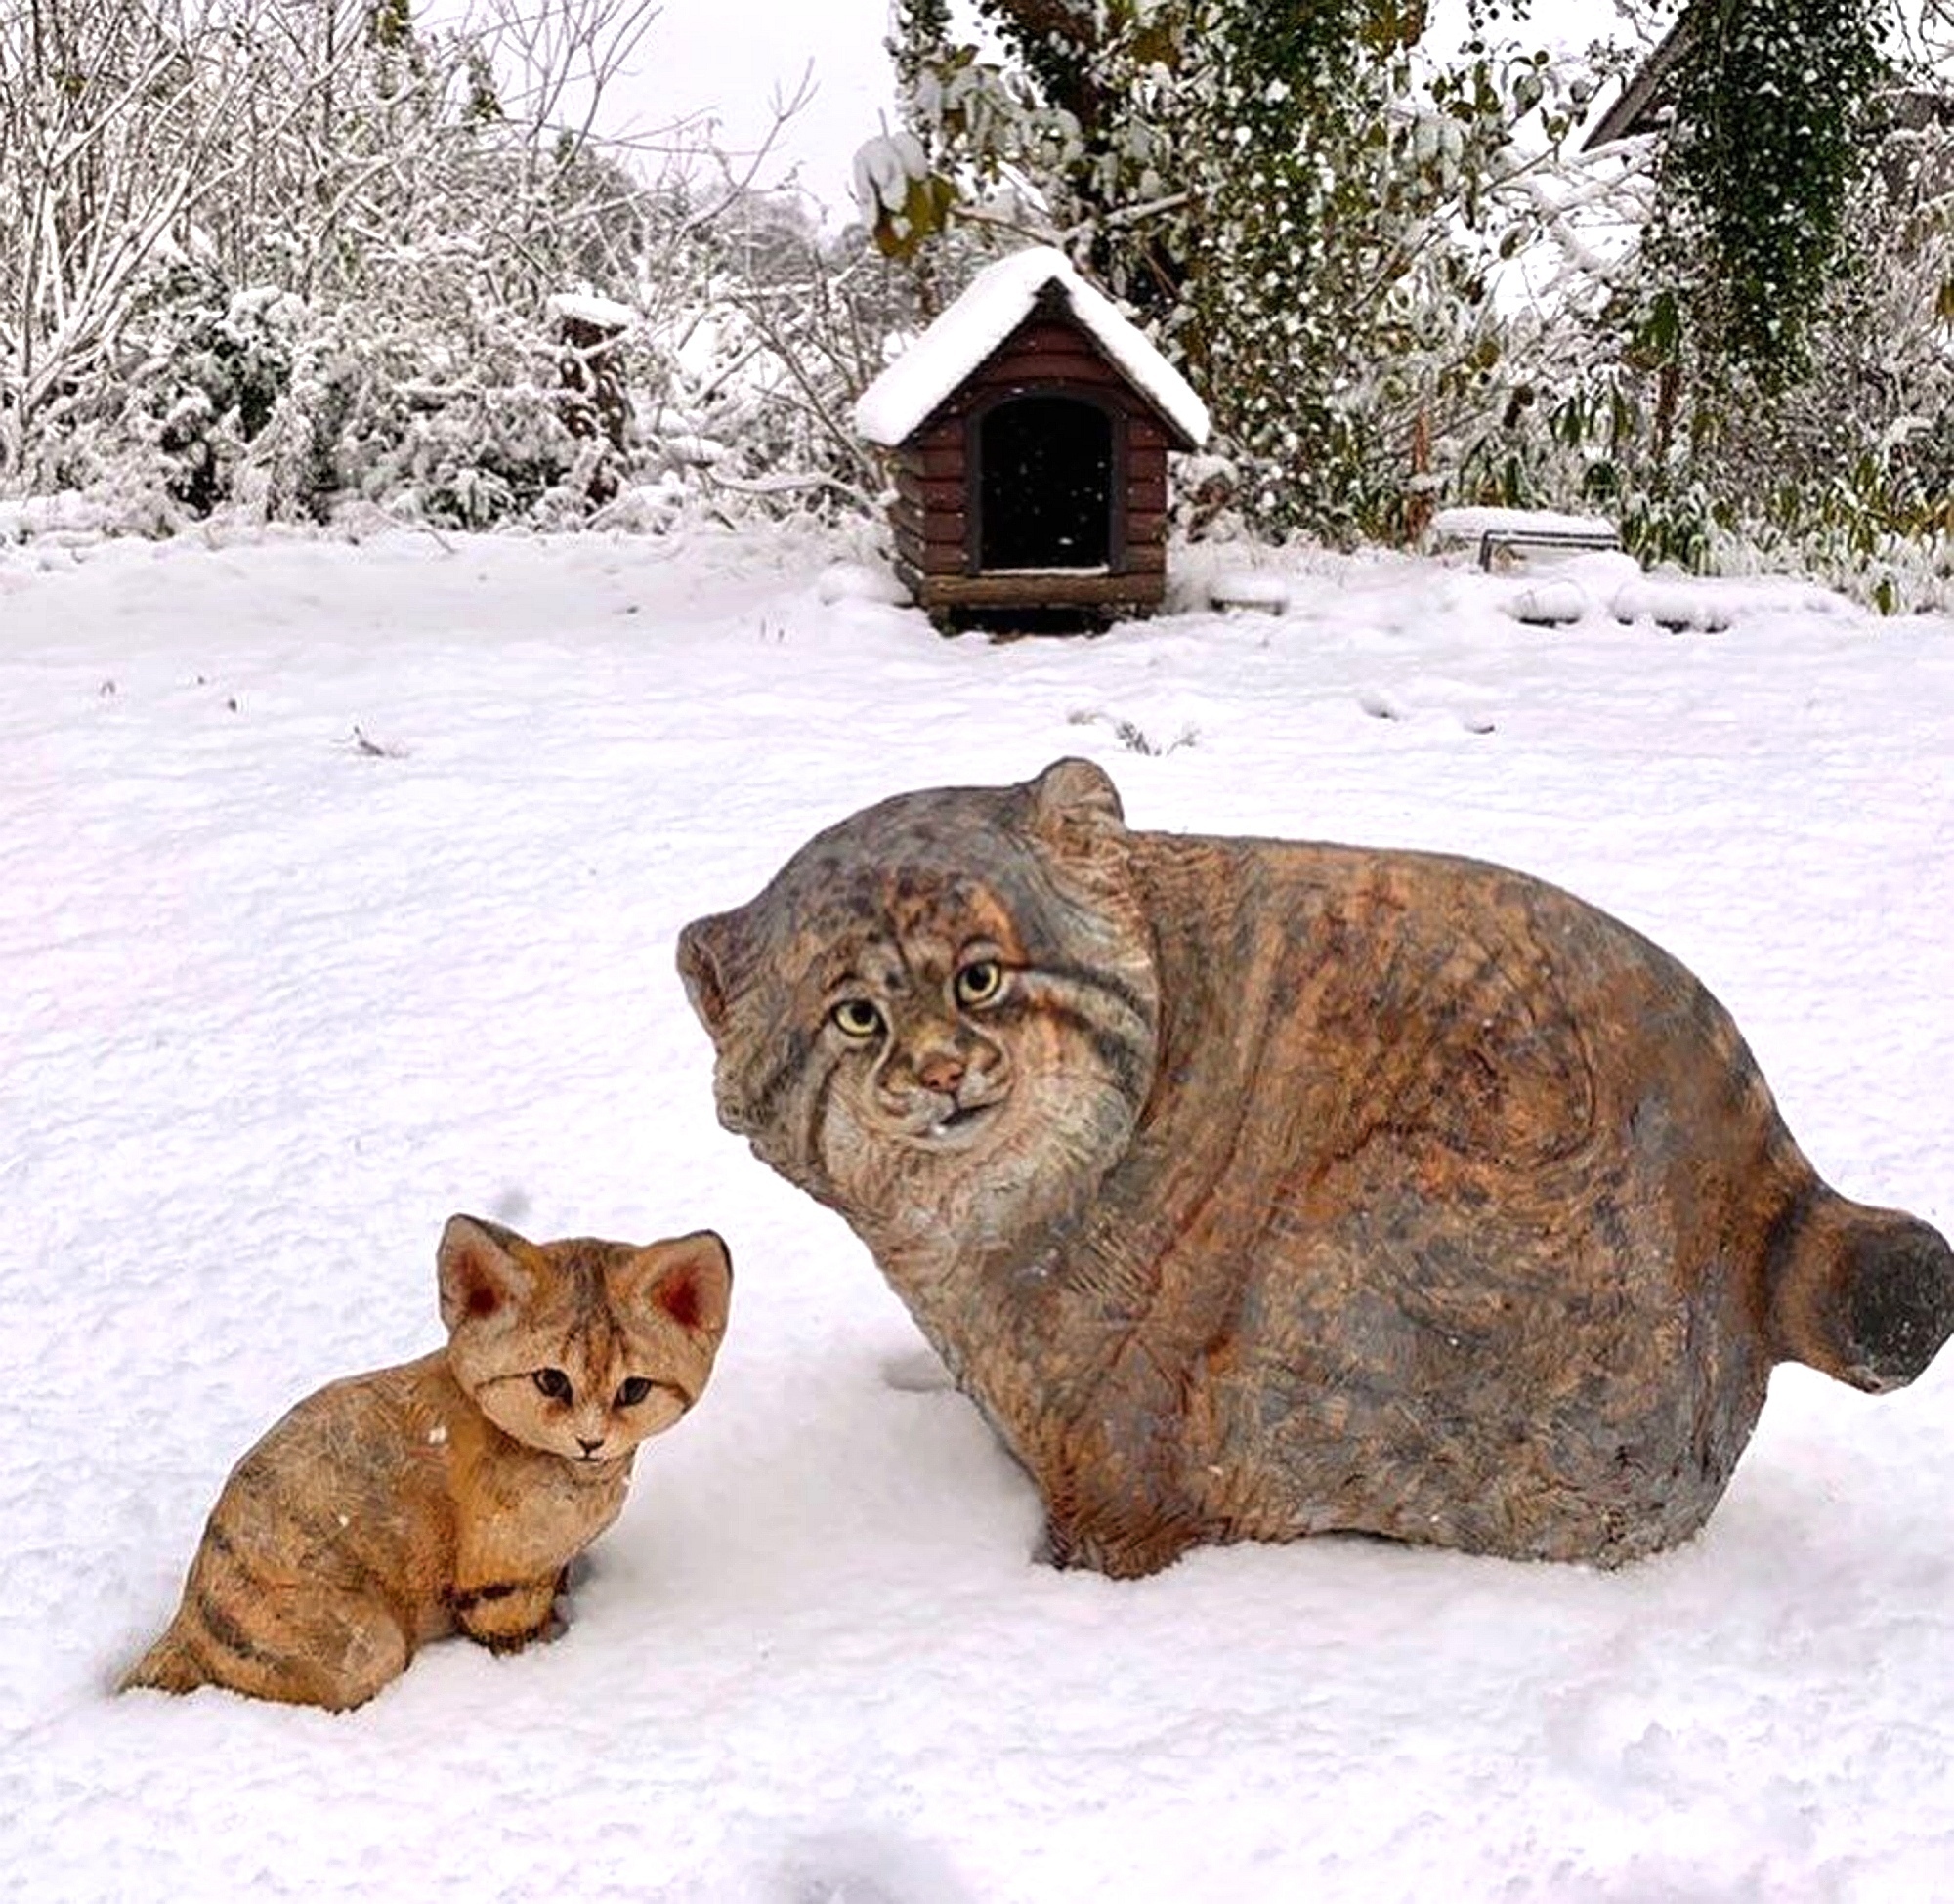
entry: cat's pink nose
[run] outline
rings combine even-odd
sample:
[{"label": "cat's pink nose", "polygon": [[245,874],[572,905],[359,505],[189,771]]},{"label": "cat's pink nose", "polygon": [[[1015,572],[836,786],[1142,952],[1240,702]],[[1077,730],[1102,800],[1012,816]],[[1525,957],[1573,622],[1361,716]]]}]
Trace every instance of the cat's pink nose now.
[{"label": "cat's pink nose", "polygon": [[965,1075],[965,1067],[962,1061],[952,1052],[931,1053],[917,1066],[917,1076],[924,1087],[934,1092],[949,1094],[955,1092]]}]

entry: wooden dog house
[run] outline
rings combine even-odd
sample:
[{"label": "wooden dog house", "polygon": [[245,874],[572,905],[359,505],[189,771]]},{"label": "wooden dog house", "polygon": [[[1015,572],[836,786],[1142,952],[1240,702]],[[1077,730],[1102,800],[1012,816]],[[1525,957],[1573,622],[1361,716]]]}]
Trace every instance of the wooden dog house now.
[{"label": "wooden dog house", "polygon": [[1207,411],[1198,397],[1142,334],[1055,249],[1033,248],[991,265],[862,396],[855,412],[860,434],[891,452],[895,493],[891,511],[897,575],[940,625],[971,620],[1060,615],[1101,621],[1157,608],[1165,594],[1168,450],[1197,448],[1208,435]]}]

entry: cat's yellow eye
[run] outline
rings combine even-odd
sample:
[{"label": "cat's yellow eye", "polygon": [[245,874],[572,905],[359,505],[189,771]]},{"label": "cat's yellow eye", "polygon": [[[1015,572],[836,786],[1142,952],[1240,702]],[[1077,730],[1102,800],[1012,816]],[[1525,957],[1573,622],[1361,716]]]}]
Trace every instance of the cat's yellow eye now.
[{"label": "cat's yellow eye", "polygon": [[962,966],[956,974],[953,984],[956,1000],[961,1006],[980,1006],[996,998],[1002,987],[1004,975],[1002,965],[995,959],[979,959]]},{"label": "cat's yellow eye", "polygon": [[564,1371],[553,1366],[533,1371],[532,1379],[537,1389],[548,1399],[562,1403],[571,1402],[573,1392],[572,1384]]},{"label": "cat's yellow eye", "polygon": [[875,1005],[864,999],[852,998],[842,1000],[833,1007],[830,1015],[833,1023],[848,1038],[867,1039],[879,1035],[883,1028],[882,1015]]}]

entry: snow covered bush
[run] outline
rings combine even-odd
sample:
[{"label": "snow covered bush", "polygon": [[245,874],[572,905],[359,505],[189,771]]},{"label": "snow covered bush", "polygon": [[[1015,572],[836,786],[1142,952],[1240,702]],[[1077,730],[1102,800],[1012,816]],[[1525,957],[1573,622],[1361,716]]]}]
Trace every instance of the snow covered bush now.
[{"label": "snow covered bush", "polygon": [[278,411],[292,381],[294,356],[305,312],[300,301],[271,286],[228,295],[210,271],[183,268],[166,273],[151,312],[141,314],[131,341],[140,341],[144,352],[123,385],[131,410],[132,438],[152,447],[155,479],[173,500],[201,516],[233,493],[239,466],[251,456],[251,446]]},{"label": "snow covered bush", "polygon": [[1788,323],[1763,360],[1718,344],[1716,326],[1663,276],[1674,257],[1660,220],[1648,247],[1630,253],[1613,280],[1612,298],[1580,326],[1562,319],[1539,346],[1553,362],[1541,381],[1554,393],[1516,448],[1543,487],[1611,510],[1637,554],[1703,567],[1795,566],[1890,610],[1954,602],[1954,126],[1929,117],[1910,129],[1893,126],[1889,95],[1869,163],[1839,213],[1841,264],[1803,291],[1795,327]]},{"label": "snow covered bush", "polygon": [[[132,521],[182,520],[219,511],[318,520],[353,499],[434,524],[573,523],[634,482],[749,465],[757,479],[806,467],[804,489],[862,475],[859,455],[825,427],[867,372],[821,357],[846,331],[823,318],[854,294],[807,233],[748,213],[737,180],[701,203],[677,172],[605,147],[591,129],[605,80],[657,16],[649,0],[560,0],[544,16],[509,0],[483,0],[462,27],[424,29],[402,0],[324,0],[296,12],[274,0],[0,0],[0,180],[21,184],[24,220],[0,219],[0,488],[30,493],[76,486],[122,499]],[[564,296],[600,296],[621,314],[612,365],[632,393],[633,430],[593,432],[590,393],[562,317]],[[688,398],[701,335],[736,331]],[[846,347],[867,361],[880,340],[856,333]]]}]

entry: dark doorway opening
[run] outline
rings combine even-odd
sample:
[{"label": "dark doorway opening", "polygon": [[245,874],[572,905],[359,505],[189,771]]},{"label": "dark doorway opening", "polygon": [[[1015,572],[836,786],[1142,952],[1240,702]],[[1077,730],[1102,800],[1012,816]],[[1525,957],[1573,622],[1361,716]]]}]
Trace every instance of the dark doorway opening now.
[{"label": "dark doorway opening", "polygon": [[993,406],[981,419],[979,441],[980,570],[1099,569],[1109,566],[1112,551],[1113,426],[1109,412],[1094,403],[1067,397],[1044,395],[1012,399]]}]

